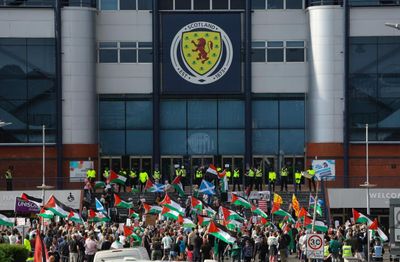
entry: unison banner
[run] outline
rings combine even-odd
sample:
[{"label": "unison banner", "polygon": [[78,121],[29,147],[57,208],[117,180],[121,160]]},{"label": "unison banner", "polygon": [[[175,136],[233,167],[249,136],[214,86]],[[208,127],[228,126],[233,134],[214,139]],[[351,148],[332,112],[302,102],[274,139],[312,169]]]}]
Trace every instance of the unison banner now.
[{"label": "unison banner", "polygon": [[19,197],[16,197],[15,208],[15,212],[18,213],[39,213],[41,208],[34,203],[30,201],[25,200]]},{"label": "unison banner", "polygon": [[236,13],[212,14],[162,13],[161,34],[162,43],[161,58],[161,88],[163,93],[178,94],[215,94],[238,93],[242,92],[241,69],[241,13]]}]

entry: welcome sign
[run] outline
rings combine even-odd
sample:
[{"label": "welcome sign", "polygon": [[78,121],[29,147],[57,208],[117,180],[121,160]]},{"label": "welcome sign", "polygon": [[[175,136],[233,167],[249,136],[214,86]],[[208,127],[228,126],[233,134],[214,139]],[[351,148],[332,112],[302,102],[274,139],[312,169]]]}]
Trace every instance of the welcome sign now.
[{"label": "welcome sign", "polygon": [[240,93],[242,89],[240,53],[241,43],[241,16],[239,13],[209,14],[187,14],[189,13],[173,14],[166,13],[162,15],[162,35],[161,84],[163,93],[182,94],[193,94],[202,93],[213,94]]}]

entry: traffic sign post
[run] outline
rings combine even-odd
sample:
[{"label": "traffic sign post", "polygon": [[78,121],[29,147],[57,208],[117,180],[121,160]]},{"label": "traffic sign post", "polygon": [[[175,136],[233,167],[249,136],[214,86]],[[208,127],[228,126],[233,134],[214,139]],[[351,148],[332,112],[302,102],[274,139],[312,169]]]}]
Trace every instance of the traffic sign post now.
[{"label": "traffic sign post", "polygon": [[307,258],[312,259],[323,259],[324,257],[324,238],[323,234],[307,234],[307,245],[306,250]]}]

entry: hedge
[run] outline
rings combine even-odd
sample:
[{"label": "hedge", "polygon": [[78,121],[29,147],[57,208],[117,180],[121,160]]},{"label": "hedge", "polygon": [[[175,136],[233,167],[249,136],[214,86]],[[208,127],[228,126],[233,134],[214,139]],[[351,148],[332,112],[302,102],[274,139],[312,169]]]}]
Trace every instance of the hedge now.
[{"label": "hedge", "polygon": [[26,262],[26,261],[28,257],[28,250],[22,245],[21,245],[0,244],[0,261],[3,262]]}]

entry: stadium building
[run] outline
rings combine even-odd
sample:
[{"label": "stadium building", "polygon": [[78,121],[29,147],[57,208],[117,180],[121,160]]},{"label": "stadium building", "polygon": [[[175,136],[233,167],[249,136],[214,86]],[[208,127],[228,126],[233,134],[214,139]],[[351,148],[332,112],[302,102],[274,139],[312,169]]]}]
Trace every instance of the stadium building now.
[{"label": "stadium building", "polygon": [[16,0],[0,0],[0,120],[9,124],[0,128],[0,169],[3,173],[10,165],[14,166],[14,188],[31,188],[42,183],[42,125],[46,126],[46,182],[60,188],[77,188],[82,186],[69,176],[73,161],[93,161],[99,177],[105,167],[145,169],[150,172],[159,167],[165,179],[173,171],[175,165],[184,165],[190,174],[199,166],[215,163],[241,169],[260,165],[266,170],[288,166],[290,170],[307,169],[313,159],[333,159],[336,164],[336,181],[327,183],[330,188],[356,188],[365,181],[365,124],[369,123],[369,166],[370,182],[381,188],[399,187],[400,151],[400,31],[384,23],[400,23],[400,2],[396,0],[309,0],[122,0]]}]

